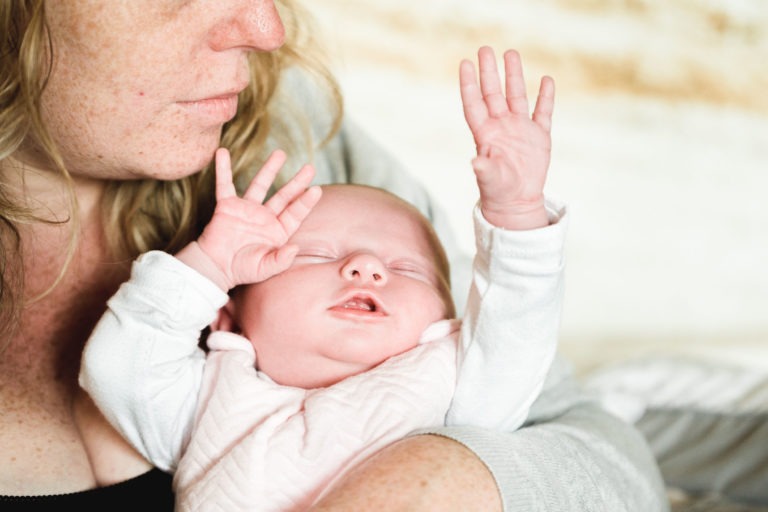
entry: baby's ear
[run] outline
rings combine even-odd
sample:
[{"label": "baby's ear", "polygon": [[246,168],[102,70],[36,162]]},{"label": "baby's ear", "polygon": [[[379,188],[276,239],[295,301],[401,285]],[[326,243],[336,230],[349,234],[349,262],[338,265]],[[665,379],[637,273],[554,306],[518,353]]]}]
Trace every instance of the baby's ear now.
[{"label": "baby's ear", "polygon": [[239,328],[235,320],[235,306],[234,301],[231,297],[228,301],[219,311],[216,319],[210,324],[211,331],[217,331],[238,332]]}]

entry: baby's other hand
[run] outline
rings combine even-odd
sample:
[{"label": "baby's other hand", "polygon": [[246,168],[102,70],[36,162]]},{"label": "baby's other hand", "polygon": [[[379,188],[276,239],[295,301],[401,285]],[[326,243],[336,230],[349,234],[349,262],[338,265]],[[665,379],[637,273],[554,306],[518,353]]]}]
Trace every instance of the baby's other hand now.
[{"label": "baby's other hand", "polygon": [[554,82],[551,77],[543,76],[532,117],[530,113],[520,57],[516,51],[510,50],[504,53],[505,87],[503,92],[493,50],[483,46],[478,52],[479,70],[479,85],[473,62],[466,60],[462,61],[460,67],[460,87],[465,118],[473,135],[477,149],[477,156],[472,162],[480,193],[480,206],[484,217],[493,225],[513,230],[534,229],[548,225],[543,191],[551,155],[551,123],[554,101]]}]

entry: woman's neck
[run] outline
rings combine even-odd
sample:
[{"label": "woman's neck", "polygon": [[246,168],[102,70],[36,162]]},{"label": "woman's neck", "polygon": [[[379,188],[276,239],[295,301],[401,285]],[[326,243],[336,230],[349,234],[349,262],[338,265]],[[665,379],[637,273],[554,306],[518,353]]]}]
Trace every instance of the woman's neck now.
[{"label": "woman's neck", "polygon": [[0,343],[0,366],[21,378],[25,373],[29,378],[36,372],[41,377],[54,375],[74,384],[81,349],[91,329],[103,310],[106,300],[127,276],[127,263],[118,264],[110,259],[102,231],[100,203],[105,181],[75,177],[68,181],[59,173],[31,165],[29,158],[0,161],[0,174],[5,190],[15,194],[18,202],[37,217],[50,222],[32,221],[18,225],[21,242],[21,260],[9,262],[10,268],[21,266],[20,270],[23,277],[23,307],[10,340]]},{"label": "woman's neck", "polygon": [[[17,222],[22,249],[19,257],[10,261],[6,271],[12,278],[23,274],[23,305],[8,337],[0,340],[0,452],[6,456],[6,464],[0,466],[0,493],[33,494],[76,491],[127,478],[146,470],[146,462],[124,445],[115,448],[121,441],[92,406],[90,414],[83,414],[83,395],[77,383],[81,352],[91,330],[102,314],[107,300],[128,276],[130,261],[116,262],[111,256],[104,239],[100,208],[104,182],[74,177],[70,182],[54,172],[31,166],[28,161],[0,161],[0,177],[5,194],[17,193],[17,202],[39,218],[54,222]],[[105,481],[91,458],[90,453],[106,454],[115,469],[104,474],[110,475]]]},{"label": "woman's neck", "polygon": [[68,178],[52,166],[47,164],[33,153],[19,150],[11,157],[0,161],[0,178],[5,190],[19,206],[26,208],[33,214],[45,220],[65,222],[71,219],[75,197],[80,218],[89,217],[99,206],[99,201],[106,185],[104,180],[83,177],[75,174]]}]

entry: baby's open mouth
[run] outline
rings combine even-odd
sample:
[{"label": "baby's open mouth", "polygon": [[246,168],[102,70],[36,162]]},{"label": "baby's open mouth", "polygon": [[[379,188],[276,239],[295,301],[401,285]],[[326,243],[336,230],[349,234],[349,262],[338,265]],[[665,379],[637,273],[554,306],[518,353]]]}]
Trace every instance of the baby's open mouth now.
[{"label": "baby's open mouth", "polygon": [[376,304],[372,299],[365,297],[354,297],[341,305],[342,308],[347,309],[353,309],[372,312],[376,312],[378,308]]},{"label": "baby's open mouth", "polygon": [[365,315],[370,314],[374,316],[388,316],[387,310],[375,294],[362,291],[355,291],[345,296],[329,309],[339,312],[356,313]]}]

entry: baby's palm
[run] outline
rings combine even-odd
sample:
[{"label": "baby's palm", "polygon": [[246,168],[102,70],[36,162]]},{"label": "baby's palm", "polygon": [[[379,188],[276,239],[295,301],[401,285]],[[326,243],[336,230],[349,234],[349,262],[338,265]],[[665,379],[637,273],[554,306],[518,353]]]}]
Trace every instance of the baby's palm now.
[{"label": "baby's palm", "polygon": [[474,64],[463,60],[460,71],[461,95],[466,119],[476,143],[478,155],[473,162],[479,188],[483,213],[488,217],[496,213],[503,215],[525,212],[534,206],[543,208],[543,190],[550,161],[551,147],[551,119],[554,97],[554,84],[550,77],[543,77],[533,116],[529,116],[529,108],[519,55],[512,50],[504,54],[506,84],[505,91],[502,90],[494,55],[490,48],[484,47],[479,52],[479,86],[475,74]]},{"label": "baby's palm", "polygon": [[288,268],[292,262],[296,252],[296,247],[285,245],[320,197],[317,187],[307,189],[313,175],[313,169],[306,165],[292,179],[267,201],[262,203],[271,185],[285,160],[285,155],[280,151],[273,153],[251,182],[242,198],[238,197],[233,183],[229,155],[226,150],[220,149],[216,155],[216,191],[217,203],[212,219],[198,239],[198,244],[230,281],[231,286],[262,281]]}]

